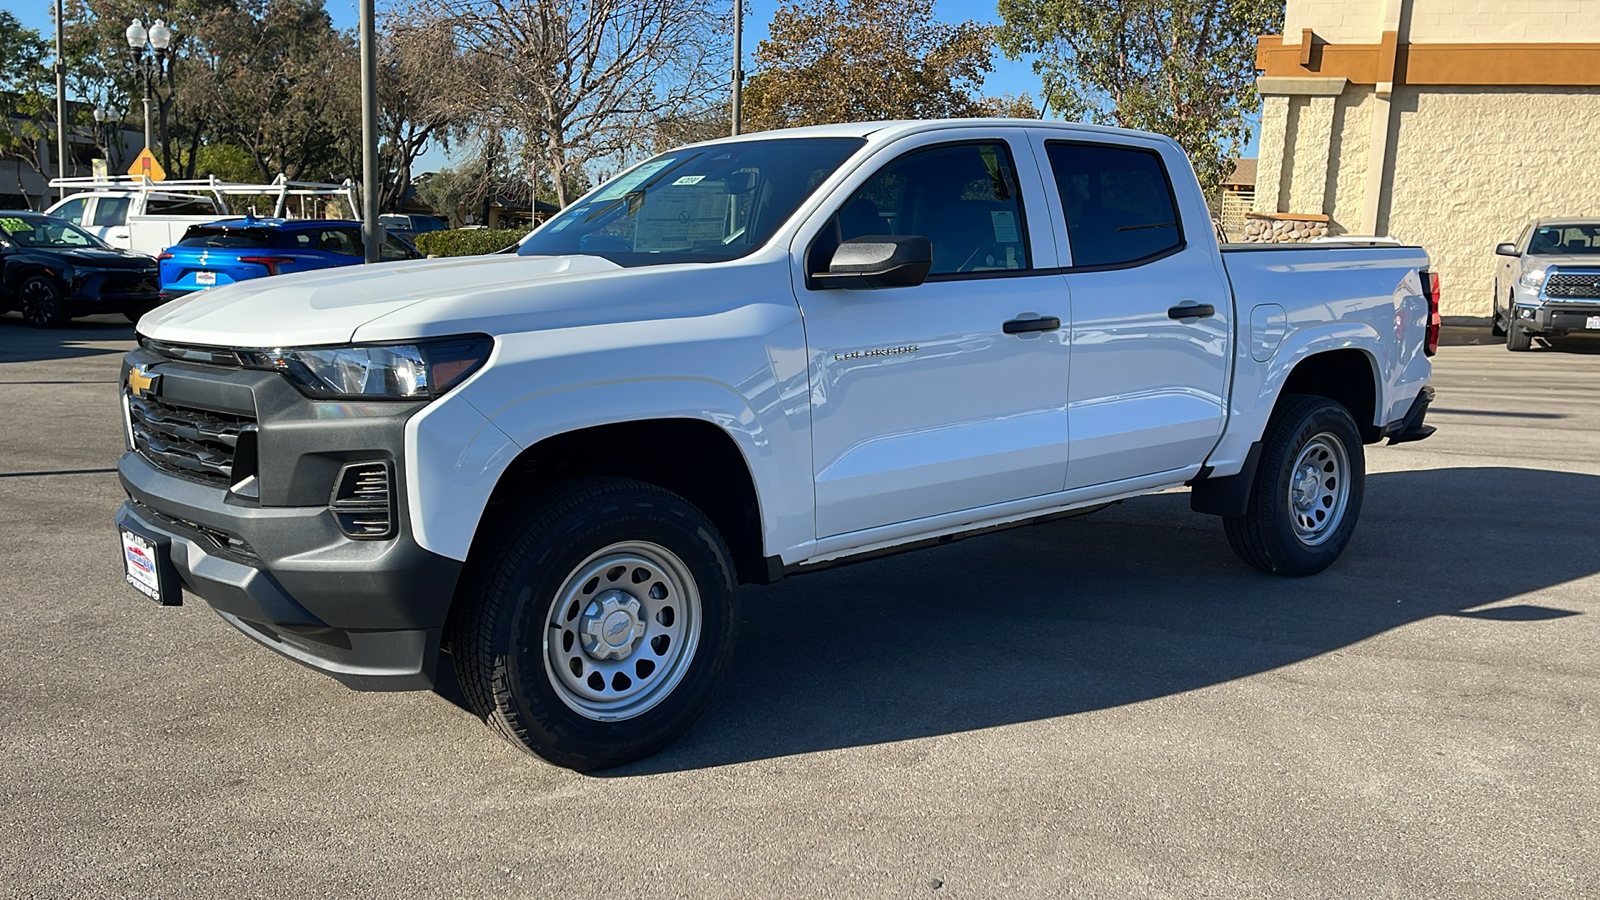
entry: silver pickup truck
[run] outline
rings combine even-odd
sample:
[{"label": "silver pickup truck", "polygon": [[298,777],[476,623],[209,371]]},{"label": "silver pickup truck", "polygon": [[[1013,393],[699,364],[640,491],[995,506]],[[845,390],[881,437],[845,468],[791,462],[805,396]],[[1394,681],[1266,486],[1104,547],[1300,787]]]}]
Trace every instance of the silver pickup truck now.
[{"label": "silver pickup truck", "polygon": [[1498,244],[1494,293],[1494,334],[1505,335],[1508,351],[1530,350],[1534,336],[1560,336],[1575,332],[1600,333],[1600,219],[1541,219],[1529,224],[1516,241]]}]

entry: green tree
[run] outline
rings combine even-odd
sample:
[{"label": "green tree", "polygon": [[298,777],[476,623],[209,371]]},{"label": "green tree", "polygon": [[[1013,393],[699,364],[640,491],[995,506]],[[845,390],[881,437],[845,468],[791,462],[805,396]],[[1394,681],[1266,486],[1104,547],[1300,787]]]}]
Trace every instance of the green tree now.
[{"label": "green tree", "polygon": [[993,66],[993,28],[972,21],[950,24],[935,21],[933,0],[784,0],[774,15],[767,38],[758,44],[754,69],[746,87],[744,118],[748,131],[837,122],[977,116],[1013,111],[1019,102],[1032,110],[1025,98],[988,101],[975,95]]},{"label": "green tree", "polygon": [[1229,161],[1248,139],[1248,116],[1260,108],[1254,84],[1256,36],[1282,30],[1283,0],[998,0],[1003,23],[998,34],[1000,47],[1009,55],[1039,54],[1035,69],[1043,78],[1046,106],[1060,117],[1151,131],[1172,136],[1187,151],[1204,188],[1211,193],[1229,172]]},{"label": "green tree", "polygon": [[0,9],[0,159],[14,161],[18,191],[24,198],[28,196],[21,177],[23,164],[43,176],[40,145],[55,135],[54,94],[50,69],[43,63],[50,49],[37,30],[24,27],[14,14]]}]

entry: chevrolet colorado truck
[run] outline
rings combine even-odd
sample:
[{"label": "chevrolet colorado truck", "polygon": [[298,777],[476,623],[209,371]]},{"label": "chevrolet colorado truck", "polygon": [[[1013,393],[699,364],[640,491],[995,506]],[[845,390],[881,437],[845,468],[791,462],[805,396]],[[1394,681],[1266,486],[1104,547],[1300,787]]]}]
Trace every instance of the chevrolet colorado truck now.
[{"label": "chevrolet colorado truck", "polygon": [[772,132],[693,145],[646,160],[588,194],[525,238],[514,254],[391,263],[253,281],[191,295],[144,316],[122,372],[127,449],[118,466],[128,498],[116,514],[128,583],[163,605],[193,593],[251,639],[358,689],[429,688],[440,665],[453,665],[469,705],[508,740],[552,762],[581,770],[618,765],[661,749],[696,720],[730,656],[738,620],[736,588],[976,533],[1091,511],[1116,500],[1189,485],[1193,509],[1222,517],[1227,541],[1249,565],[1282,575],[1307,576],[1333,564],[1350,539],[1363,503],[1364,445],[1426,438],[1439,289],[1421,249],[1398,246],[1219,246],[1193,169],[1173,140],[1131,131],[1036,121],[955,120],[841,125]]}]

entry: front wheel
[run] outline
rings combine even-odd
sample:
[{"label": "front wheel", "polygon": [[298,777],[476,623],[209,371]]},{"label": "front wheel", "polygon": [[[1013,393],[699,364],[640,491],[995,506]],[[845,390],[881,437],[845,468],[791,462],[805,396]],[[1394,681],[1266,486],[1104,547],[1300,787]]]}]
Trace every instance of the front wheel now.
[{"label": "front wheel", "polygon": [[1224,518],[1224,530],[1233,549],[1242,560],[1263,571],[1290,576],[1305,576],[1320,572],[1337,560],[1352,536],[1364,495],[1364,454],[1359,430],[1345,407],[1320,396],[1296,395],[1286,397],[1268,425],[1246,515]]},{"label": "front wheel", "polygon": [[1520,352],[1529,350],[1532,345],[1532,335],[1517,322],[1513,311],[1508,313],[1508,322],[1506,330],[1506,346],[1509,351]]},{"label": "front wheel", "polygon": [[21,312],[27,324],[37,328],[57,328],[65,326],[71,320],[66,309],[64,292],[57,280],[45,274],[35,274],[25,279],[18,287],[17,295]]},{"label": "front wheel", "polygon": [[633,480],[592,478],[572,481],[549,490],[500,529],[505,536],[473,558],[451,622],[451,650],[468,705],[510,742],[553,763],[581,771],[608,768],[647,757],[673,741],[699,717],[732,653],[737,622],[731,555],[714,526],[698,509],[669,491]]}]

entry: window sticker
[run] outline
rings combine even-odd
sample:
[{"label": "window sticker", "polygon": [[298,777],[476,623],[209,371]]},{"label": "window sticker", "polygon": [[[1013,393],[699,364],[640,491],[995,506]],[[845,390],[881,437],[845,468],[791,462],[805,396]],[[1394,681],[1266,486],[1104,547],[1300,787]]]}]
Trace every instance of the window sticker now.
[{"label": "window sticker", "polygon": [[704,175],[687,175],[679,178],[672,182],[673,186],[684,186],[697,184],[704,179]]},{"label": "window sticker", "polygon": [[0,217],[0,230],[4,230],[7,234],[13,234],[25,231],[31,231],[31,228],[23,219],[15,217]]},{"label": "window sticker", "polygon": [[994,239],[998,243],[1015,243],[1018,239],[1018,232],[1014,212],[1007,210],[992,210],[991,215]]}]

